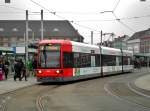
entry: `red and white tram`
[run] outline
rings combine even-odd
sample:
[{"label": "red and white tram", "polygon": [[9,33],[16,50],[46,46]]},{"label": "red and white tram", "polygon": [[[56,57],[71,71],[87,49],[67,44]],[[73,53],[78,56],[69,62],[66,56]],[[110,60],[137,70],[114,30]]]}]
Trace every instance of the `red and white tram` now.
[{"label": "red and white tram", "polygon": [[94,77],[103,76],[111,74],[121,73],[125,72],[129,72],[133,70],[132,59],[132,52],[128,51],[123,51],[119,49],[110,48],[106,47],[98,47],[98,46],[81,43],[71,41],[67,40],[43,40],[39,43],[38,54],[38,66],[36,75],[37,79],[37,81],[42,82],[59,82],[76,80]]}]

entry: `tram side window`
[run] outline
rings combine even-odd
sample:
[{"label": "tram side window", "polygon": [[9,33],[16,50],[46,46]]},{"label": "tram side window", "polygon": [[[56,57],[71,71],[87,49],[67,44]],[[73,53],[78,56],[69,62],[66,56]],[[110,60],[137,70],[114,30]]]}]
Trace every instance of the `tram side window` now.
[{"label": "tram side window", "polygon": [[128,57],[130,58],[130,65],[133,65],[134,64],[133,59],[132,57]]},{"label": "tram side window", "polygon": [[[122,56],[116,56],[118,59],[119,65],[122,65]],[[118,65],[117,63],[116,65]]]},{"label": "tram side window", "polygon": [[74,63],[73,62],[73,53],[68,52],[64,52],[63,55],[63,64],[64,68],[72,68]]},{"label": "tram side window", "polygon": [[116,66],[119,66],[119,58],[120,57],[116,56]]},{"label": "tram side window", "polygon": [[129,59],[128,58],[130,57],[124,56],[123,59],[123,65],[129,65],[130,63],[129,64]]},{"label": "tram side window", "polygon": [[81,64],[80,62],[80,67],[90,67],[90,66],[91,62],[90,64],[91,59],[90,56],[91,58],[90,54],[85,53],[81,53],[83,54],[80,54]]},{"label": "tram side window", "polygon": [[128,65],[132,65],[133,63],[133,62],[131,57],[128,57]]},{"label": "tram side window", "polygon": [[91,67],[95,67],[95,56],[92,55],[91,58]]},{"label": "tram side window", "polygon": [[118,66],[122,65],[122,56],[116,56],[116,66]]},{"label": "tram side window", "polygon": [[116,64],[116,56],[112,55],[102,55],[103,66],[115,66]]},{"label": "tram side window", "polygon": [[95,56],[95,61],[96,67],[99,67],[100,65],[100,56],[101,55],[97,54]]},{"label": "tram side window", "polygon": [[80,67],[80,54],[78,53],[74,53],[73,57],[74,59],[74,67],[76,68]]},{"label": "tram side window", "polygon": [[74,53],[74,67],[77,68],[86,67],[90,67],[91,65],[91,58],[90,54],[84,53],[76,53],[78,52]]}]

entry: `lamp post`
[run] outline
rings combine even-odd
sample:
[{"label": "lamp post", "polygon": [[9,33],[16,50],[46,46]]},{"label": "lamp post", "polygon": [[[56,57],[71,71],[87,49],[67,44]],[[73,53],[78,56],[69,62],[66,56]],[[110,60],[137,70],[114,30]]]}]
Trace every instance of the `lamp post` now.
[{"label": "lamp post", "polygon": [[102,44],[102,39],[103,33],[101,29],[100,36],[101,34],[100,41],[100,47]]},{"label": "lamp post", "polygon": [[[28,60],[28,38],[29,34],[28,36],[29,31],[28,33],[29,30],[28,25],[28,10],[26,10],[26,28],[25,41],[25,56],[26,54],[25,64],[27,64]],[[27,72],[27,66],[26,68],[26,74]]]},{"label": "lamp post", "polygon": [[91,43],[93,46],[93,31],[91,31]]},{"label": "lamp post", "polygon": [[41,40],[43,40],[43,35],[44,37],[43,32],[43,10],[41,10]]},{"label": "lamp post", "polygon": [[100,36],[100,61],[101,73],[102,78],[103,76],[103,66],[102,68],[103,64],[101,63],[103,63],[102,58],[102,46],[101,48],[102,44],[102,39],[103,33],[101,29]]}]

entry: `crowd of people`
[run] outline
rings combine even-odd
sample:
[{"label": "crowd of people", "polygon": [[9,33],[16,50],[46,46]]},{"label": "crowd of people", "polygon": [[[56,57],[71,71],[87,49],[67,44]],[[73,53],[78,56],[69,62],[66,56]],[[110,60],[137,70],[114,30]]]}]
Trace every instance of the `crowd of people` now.
[{"label": "crowd of people", "polygon": [[[24,77],[25,81],[27,81],[27,77],[31,76],[35,76],[35,70],[37,67],[37,62],[36,57],[32,57],[34,58],[28,60],[26,64],[21,58],[16,58],[13,62],[7,58],[7,59],[3,57],[1,57],[0,60],[0,75],[4,76],[3,77],[3,79],[7,80],[8,78],[8,76],[11,72],[11,76],[13,74],[14,81],[16,81],[18,78],[20,82]],[[0,80],[2,80],[2,77],[0,77]]]},{"label": "crowd of people", "polygon": [[140,69],[142,67],[150,67],[150,61],[142,60],[138,58],[134,59],[134,68],[136,68]]}]

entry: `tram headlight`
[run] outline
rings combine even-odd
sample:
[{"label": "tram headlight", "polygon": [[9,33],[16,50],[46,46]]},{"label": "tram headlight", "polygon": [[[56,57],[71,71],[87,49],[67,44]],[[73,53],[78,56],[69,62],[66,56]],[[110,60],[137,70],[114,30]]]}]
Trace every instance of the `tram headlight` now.
[{"label": "tram headlight", "polygon": [[63,71],[61,70],[56,70],[56,73],[59,74],[63,73]]},{"label": "tram headlight", "polygon": [[41,74],[43,72],[40,70],[38,70],[38,73]]}]

